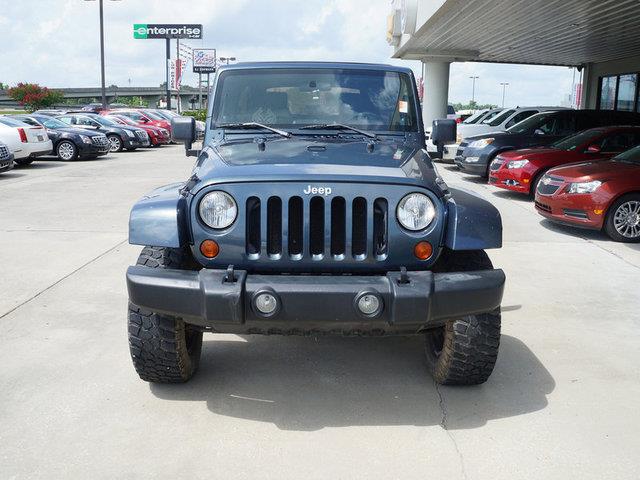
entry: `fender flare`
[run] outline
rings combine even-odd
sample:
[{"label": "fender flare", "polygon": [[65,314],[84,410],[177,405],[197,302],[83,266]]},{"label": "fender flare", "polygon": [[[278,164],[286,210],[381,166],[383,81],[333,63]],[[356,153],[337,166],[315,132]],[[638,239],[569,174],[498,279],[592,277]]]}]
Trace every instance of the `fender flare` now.
[{"label": "fender flare", "polygon": [[480,250],[496,248],[502,248],[502,223],[500,214],[496,207],[486,200],[469,191],[450,187],[451,196],[446,203],[447,209],[447,225],[445,237],[445,246],[452,250]]},{"label": "fender flare", "polygon": [[185,183],[175,183],[158,188],[146,195],[135,204],[131,210],[129,222],[129,243],[136,245],[178,248],[188,244],[187,231],[187,200],[179,191],[184,187]]}]

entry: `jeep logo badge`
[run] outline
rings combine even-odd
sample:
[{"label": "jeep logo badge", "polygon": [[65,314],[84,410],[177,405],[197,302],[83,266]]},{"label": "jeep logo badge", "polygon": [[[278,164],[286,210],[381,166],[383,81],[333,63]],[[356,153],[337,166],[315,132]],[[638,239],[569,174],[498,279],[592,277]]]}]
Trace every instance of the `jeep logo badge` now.
[{"label": "jeep logo badge", "polygon": [[333,190],[329,187],[313,187],[309,184],[303,191],[306,195],[313,194],[323,195],[326,196],[331,195],[332,191]]}]

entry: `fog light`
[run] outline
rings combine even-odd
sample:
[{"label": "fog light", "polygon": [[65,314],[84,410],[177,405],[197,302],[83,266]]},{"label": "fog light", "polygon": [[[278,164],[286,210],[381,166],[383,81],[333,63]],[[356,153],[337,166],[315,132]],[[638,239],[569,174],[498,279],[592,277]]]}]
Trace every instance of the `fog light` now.
[{"label": "fog light", "polygon": [[416,244],[414,248],[414,254],[418,259],[422,260],[426,260],[431,257],[433,250],[432,246],[429,242],[421,241]]},{"label": "fog light", "polygon": [[200,250],[203,256],[210,258],[214,258],[218,255],[219,251],[219,246],[216,241],[210,240],[204,240],[200,246]]},{"label": "fog light", "polygon": [[273,295],[269,293],[261,293],[257,295],[254,301],[255,308],[262,314],[267,316],[275,313],[278,307],[278,302],[277,298]]},{"label": "fog light", "polygon": [[363,315],[369,316],[373,316],[379,313],[381,309],[381,301],[376,295],[367,293],[360,296],[357,302],[357,306],[360,311]]}]

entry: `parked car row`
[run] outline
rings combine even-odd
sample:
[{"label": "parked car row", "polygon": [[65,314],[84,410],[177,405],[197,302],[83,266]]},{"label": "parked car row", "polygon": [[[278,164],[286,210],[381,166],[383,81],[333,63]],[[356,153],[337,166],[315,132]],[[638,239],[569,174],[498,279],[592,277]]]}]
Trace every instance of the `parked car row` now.
[{"label": "parked car row", "polygon": [[[624,242],[640,242],[640,114],[630,112],[585,110],[548,110],[530,116],[506,129],[461,138],[454,162],[462,172],[488,179],[489,185],[526,195],[535,200],[536,211],[554,222],[590,229],[604,230],[613,240]],[[503,111],[495,119],[505,116]]]},{"label": "parked car row", "polygon": [[17,114],[0,116],[0,173],[12,169],[14,165],[28,165],[40,156],[53,154],[63,161],[71,161],[81,158],[94,158],[111,152],[130,151],[146,147],[157,147],[171,142],[171,118],[180,115],[160,110],[123,108],[117,109],[103,110],[99,113],[89,110],[40,110],[33,113]]}]

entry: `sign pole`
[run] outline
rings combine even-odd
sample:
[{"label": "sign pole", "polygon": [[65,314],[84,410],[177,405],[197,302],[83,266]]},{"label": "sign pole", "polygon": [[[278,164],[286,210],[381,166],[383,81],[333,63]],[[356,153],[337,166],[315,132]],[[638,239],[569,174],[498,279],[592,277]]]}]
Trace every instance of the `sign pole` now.
[{"label": "sign pole", "polygon": [[202,110],[202,74],[200,73],[198,74],[199,84],[198,82],[199,88],[199,110]]},{"label": "sign pole", "polygon": [[176,42],[177,49],[176,47],[177,56],[175,76],[176,76],[177,101],[176,108],[177,106],[177,113],[181,113],[180,89],[180,87],[177,81],[180,75],[179,69],[180,69],[180,41],[177,37]]},{"label": "sign pole", "polygon": [[169,71],[170,67],[169,64],[171,58],[170,47],[170,38],[166,38],[166,59],[165,63],[166,65],[166,109],[171,111],[171,97],[170,86]]}]

